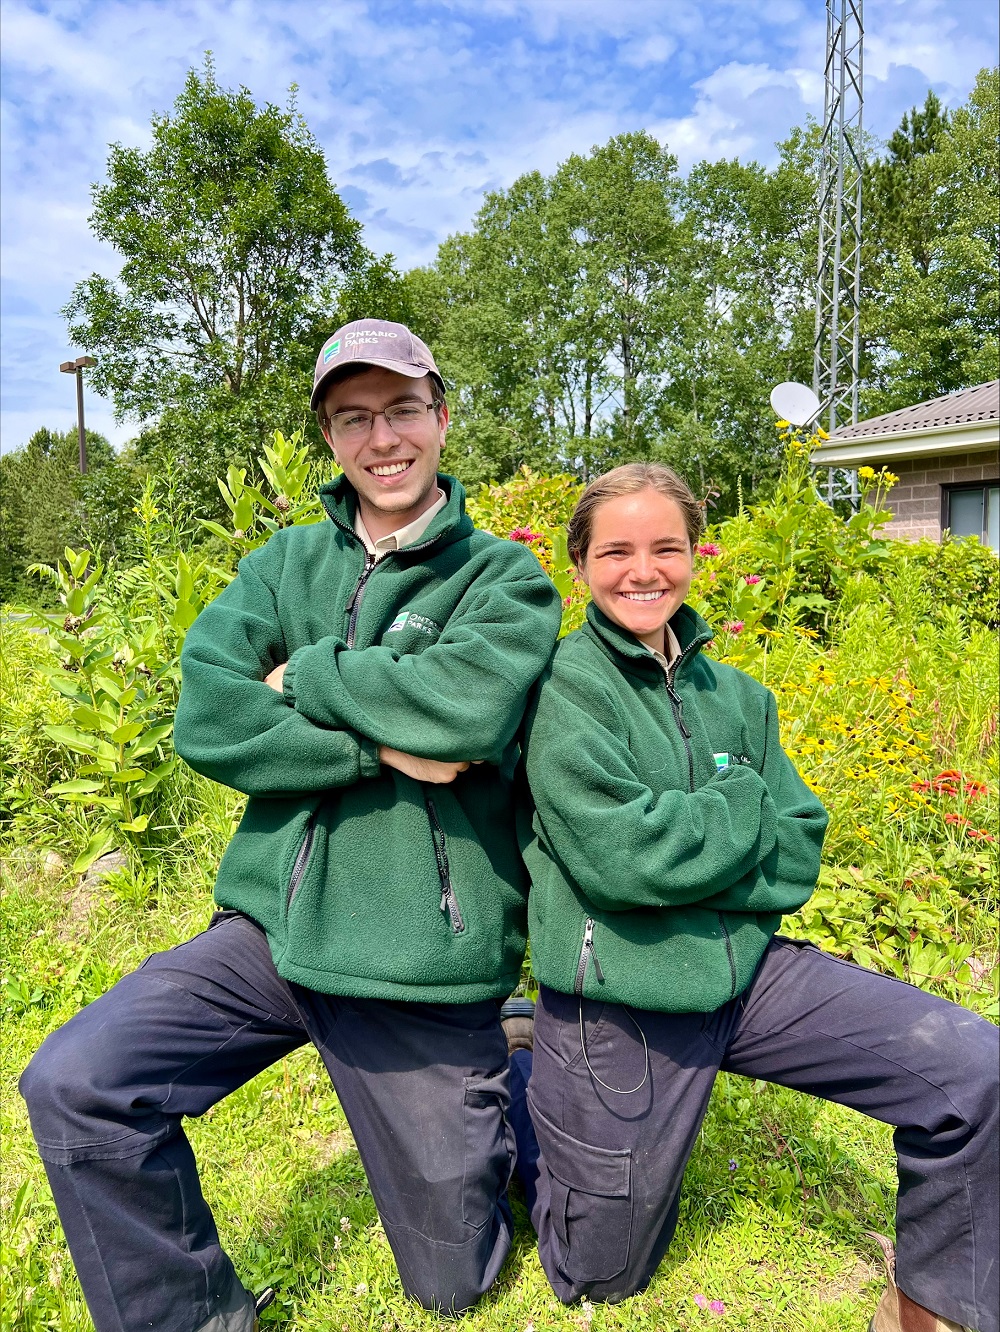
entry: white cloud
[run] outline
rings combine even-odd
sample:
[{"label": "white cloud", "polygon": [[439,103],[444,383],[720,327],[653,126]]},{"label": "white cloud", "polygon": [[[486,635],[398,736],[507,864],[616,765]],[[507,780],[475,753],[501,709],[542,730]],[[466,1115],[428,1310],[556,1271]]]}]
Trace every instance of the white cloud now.
[{"label": "white cloud", "polygon": [[664,33],[655,33],[645,38],[633,40],[622,45],[619,57],[627,64],[640,69],[653,64],[666,63],[677,49],[677,41]]},{"label": "white cloud", "polygon": [[767,161],[774,159],[774,140],[804,118],[806,111],[822,111],[822,81],[807,71],[776,70],[766,65],[731,62],[695,84],[697,94],[691,114],[654,124],[650,128],[677,156],[683,171],[702,158],[741,157]]}]

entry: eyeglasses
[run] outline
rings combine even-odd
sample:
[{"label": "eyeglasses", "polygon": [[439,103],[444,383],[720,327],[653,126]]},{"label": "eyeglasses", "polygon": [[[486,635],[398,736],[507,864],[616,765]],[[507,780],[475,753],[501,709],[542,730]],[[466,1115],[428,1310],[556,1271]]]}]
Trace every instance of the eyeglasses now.
[{"label": "eyeglasses", "polygon": [[425,403],[421,400],[412,400],[392,405],[379,412],[362,409],[352,409],[336,413],[328,418],[330,431],[336,440],[342,442],[360,442],[368,438],[373,428],[375,417],[384,416],[391,429],[398,434],[412,433],[422,425],[426,418],[426,413],[437,410],[438,402]]}]

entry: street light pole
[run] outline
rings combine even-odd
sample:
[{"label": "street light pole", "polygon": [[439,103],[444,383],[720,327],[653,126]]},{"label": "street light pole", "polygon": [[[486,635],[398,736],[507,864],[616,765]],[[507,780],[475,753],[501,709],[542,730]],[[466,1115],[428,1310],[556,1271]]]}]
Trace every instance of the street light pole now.
[{"label": "street light pole", "polygon": [[66,373],[75,373],[76,379],[77,413],[79,456],[79,469],[81,474],[87,474],[86,438],[84,420],[83,383],[82,373],[84,368],[90,368],[97,364],[96,359],[88,356],[82,356],[73,361],[61,362],[60,371]]}]

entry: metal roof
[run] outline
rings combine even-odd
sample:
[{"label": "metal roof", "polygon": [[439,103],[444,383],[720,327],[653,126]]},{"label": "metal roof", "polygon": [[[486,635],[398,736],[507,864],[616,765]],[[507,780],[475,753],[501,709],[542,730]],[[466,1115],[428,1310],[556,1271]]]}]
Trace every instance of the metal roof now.
[{"label": "metal roof", "polygon": [[946,427],[1000,420],[1000,380],[994,380],[977,386],[959,390],[919,404],[838,428],[830,437],[830,442],[927,431]]}]

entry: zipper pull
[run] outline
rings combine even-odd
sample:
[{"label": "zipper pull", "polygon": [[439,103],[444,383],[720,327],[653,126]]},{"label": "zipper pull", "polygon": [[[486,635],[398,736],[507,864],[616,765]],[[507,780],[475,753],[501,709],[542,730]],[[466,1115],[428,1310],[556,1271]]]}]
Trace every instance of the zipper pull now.
[{"label": "zipper pull", "polygon": [[680,730],[685,739],[691,739],[691,733],[684,722],[682,708],[683,710],[683,701],[672,685],[668,683],[667,688],[668,695],[674,707],[676,719]]},{"label": "zipper pull", "polygon": [[439,907],[440,911],[443,913],[447,912],[448,908],[448,893],[446,889],[443,889],[441,895]]},{"label": "zipper pull", "polygon": [[377,558],[366,551],[364,568],[352,592],[344,611],[345,615],[351,615],[361,589],[374,566],[377,562]]},{"label": "zipper pull", "polygon": [[588,918],[585,926],[584,947],[588,952],[593,962],[596,976],[600,983],[604,983],[604,976],[596,951],[593,939],[594,927],[594,919]]}]

